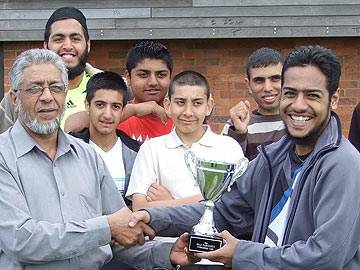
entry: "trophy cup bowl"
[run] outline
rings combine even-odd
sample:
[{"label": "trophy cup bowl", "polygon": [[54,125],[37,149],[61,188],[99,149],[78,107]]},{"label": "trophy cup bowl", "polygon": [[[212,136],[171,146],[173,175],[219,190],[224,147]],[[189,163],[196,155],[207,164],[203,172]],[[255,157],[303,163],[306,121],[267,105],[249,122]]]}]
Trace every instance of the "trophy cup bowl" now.
[{"label": "trophy cup bowl", "polygon": [[240,159],[239,163],[229,163],[221,161],[212,161],[196,158],[195,154],[191,151],[187,151],[184,156],[185,162],[195,179],[196,183],[199,187],[205,200],[205,206],[204,213],[199,222],[191,230],[188,250],[192,252],[201,252],[212,251],[222,247],[223,241],[220,237],[216,236],[217,230],[214,225],[213,214],[214,202],[220,198],[223,192],[227,189],[230,191],[231,186],[236,177],[240,176],[246,169],[249,161],[245,158]]}]

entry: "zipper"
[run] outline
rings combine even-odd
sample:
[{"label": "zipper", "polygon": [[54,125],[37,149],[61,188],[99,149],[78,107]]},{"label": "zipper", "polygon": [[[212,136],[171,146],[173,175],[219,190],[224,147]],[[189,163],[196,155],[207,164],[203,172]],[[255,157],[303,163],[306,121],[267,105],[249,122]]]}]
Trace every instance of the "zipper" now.
[{"label": "zipper", "polygon": [[[268,208],[269,200],[273,187],[273,175],[269,158],[264,148],[264,145],[261,145],[261,149],[260,154],[262,154],[264,157],[267,163],[269,172],[269,177],[270,181],[269,182],[267,198],[265,207],[263,208],[262,221],[261,223],[262,225],[260,229],[258,240],[258,242],[262,243],[265,239],[266,233],[264,235],[264,230],[267,230],[268,225],[264,226],[269,222],[265,222],[267,210]],[[255,240],[256,242],[256,239],[254,239]]]},{"label": "zipper", "polygon": [[308,164],[304,169],[303,173],[300,176],[300,180],[299,178],[298,185],[299,185],[296,193],[294,197],[293,196],[294,202],[291,209],[291,210],[286,226],[283,239],[282,244],[283,245],[288,242],[289,235],[289,231],[292,226],[295,214],[299,201],[300,196],[304,187],[305,181],[311,170],[316,163],[320,158],[328,152],[332,151],[332,150],[337,147],[332,144],[322,149],[310,160]]}]

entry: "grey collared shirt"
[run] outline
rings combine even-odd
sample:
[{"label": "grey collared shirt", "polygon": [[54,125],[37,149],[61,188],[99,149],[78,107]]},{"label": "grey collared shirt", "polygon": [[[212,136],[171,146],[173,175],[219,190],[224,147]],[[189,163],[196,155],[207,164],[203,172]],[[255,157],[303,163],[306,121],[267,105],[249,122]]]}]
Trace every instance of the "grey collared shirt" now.
[{"label": "grey collared shirt", "polygon": [[60,131],[58,133],[58,143],[56,156],[53,160],[43,151],[29,135],[18,120],[14,126],[0,136],[0,269],[99,269],[103,264],[111,259],[112,253],[109,244],[111,237],[109,226],[105,215],[116,211],[125,205],[103,161],[89,145]]}]

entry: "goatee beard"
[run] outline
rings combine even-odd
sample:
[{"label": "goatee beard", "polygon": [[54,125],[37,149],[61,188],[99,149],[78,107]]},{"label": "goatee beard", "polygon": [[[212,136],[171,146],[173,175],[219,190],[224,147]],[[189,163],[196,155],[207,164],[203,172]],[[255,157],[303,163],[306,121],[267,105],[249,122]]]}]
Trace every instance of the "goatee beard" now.
[{"label": "goatee beard", "polygon": [[22,124],[23,125],[24,125],[30,130],[34,133],[40,135],[49,135],[54,133],[58,131],[60,127],[61,119],[62,119],[63,111],[59,113],[55,120],[51,122],[47,123],[39,123],[39,121],[35,118],[33,118],[26,114],[26,113],[23,108],[23,101],[19,97],[19,102],[16,108],[18,112],[18,116]]},{"label": "goatee beard", "polygon": [[309,133],[302,137],[295,137],[291,135],[286,125],[285,126],[285,130],[288,136],[293,140],[295,144],[300,145],[315,145],[316,142],[321,135],[323,131],[329,122],[331,113],[332,112],[328,111],[328,114],[325,120],[317,127],[311,130]]},{"label": "goatee beard", "polygon": [[72,80],[84,72],[88,58],[88,53],[87,46],[86,48],[81,56],[80,56],[78,65],[74,67],[70,68],[68,66],[68,79],[71,80]]}]

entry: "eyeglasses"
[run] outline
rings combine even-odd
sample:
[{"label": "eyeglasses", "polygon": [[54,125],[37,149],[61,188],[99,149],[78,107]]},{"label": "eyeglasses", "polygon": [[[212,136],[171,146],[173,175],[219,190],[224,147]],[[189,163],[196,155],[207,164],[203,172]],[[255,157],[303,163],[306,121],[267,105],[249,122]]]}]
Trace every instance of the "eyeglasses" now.
[{"label": "eyeglasses", "polygon": [[52,95],[60,94],[64,94],[66,90],[66,88],[64,84],[51,84],[53,85],[42,87],[44,86],[35,85],[25,89],[17,89],[16,91],[20,90],[31,96],[35,96],[38,97],[42,95],[46,88],[48,88]]}]

